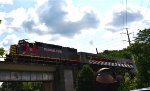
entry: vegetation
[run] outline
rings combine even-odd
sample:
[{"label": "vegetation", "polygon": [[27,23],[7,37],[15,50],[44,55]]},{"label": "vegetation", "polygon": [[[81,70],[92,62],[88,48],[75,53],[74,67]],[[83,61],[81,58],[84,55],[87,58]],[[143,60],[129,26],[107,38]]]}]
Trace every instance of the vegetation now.
[{"label": "vegetation", "polygon": [[3,57],[3,56],[5,53],[5,52],[4,48],[0,48],[0,56]]},{"label": "vegetation", "polygon": [[137,84],[135,79],[130,79],[129,75],[126,73],[124,76],[124,82],[120,83],[120,87],[119,87],[118,91],[129,91],[133,89],[136,89]]},{"label": "vegetation", "polygon": [[10,90],[21,91],[22,91],[22,86],[21,82],[3,82],[2,85],[2,91]]},{"label": "vegetation", "polygon": [[[120,86],[118,90],[119,91],[130,91],[131,89],[135,89],[136,88],[135,81],[136,80],[131,79],[133,80],[130,79],[131,75],[128,74],[130,73],[126,73],[128,72],[120,68],[117,68],[116,70],[117,72],[115,73],[122,75],[124,78],[124,82],[123,80],[120,84]],[[130,47],[126,48],[122,50],[114,50],[108,51],[110,50],[106,50],[102,53],[98,55],[110,56],[113,57],[124,58],[131,59],[131,52],[129,48]]]},{"label": "vegetation", "polygon": [[150,29],[145,29],[139,32],[137,38],[136,36],[135,42],[136,43],[132,44],[131,49],[135,59],[137,67],[137,84],[138,82],[137,87],[139,88],[148,87],[150,84]]},{"label": "vegetation", "polygon": [[42,83],[40,82],[35,82],[37,83],[31,82],[3,82],[2,86],[2,90],[4,91],[8,90],[19,91],[41,91],[41,89]]},{"label": "vegetation", "polygon": [[76,87],[75,91],[92,91],[93,87],[94,79],[94,75],[93,71],[90,67],[89,65],[84,65],[83,67],[79,72],[76,83]]},{"label": "vegetation", "polygon": [[[144,88],[149,86],[150,84],[150,29],[145,29],[140,31],[139,30],[139,34],[138,32],[136,39],[135,37],[135,43],[132,44],[132,45],[125,49],[121,50],[114,50],[112,51],[106,50],[102,53],[100,55],[110,56],[115,57],[126,58],[130,58],[131,60],[131,52],[134,56],[134,58],[136,65],[136,69],[137,71],[135,79],[132,79],[132,81],[126,73],[122,73],[122,76],[123,74],[125,80],[124,81],[121,85],[119,89],[119,91],[128,91],[132,89],[140,88]],[[119,71],[122,72],[124,71]]]},{"label": "vegetation", "polygon": [[124,50],[113,50],[109,51],[111,50],[106,50],[102,53],[98,54],[101,55],[114,57],[123,58],[131,59],[131,53],[129,49],[127,48],[122,49]]}]

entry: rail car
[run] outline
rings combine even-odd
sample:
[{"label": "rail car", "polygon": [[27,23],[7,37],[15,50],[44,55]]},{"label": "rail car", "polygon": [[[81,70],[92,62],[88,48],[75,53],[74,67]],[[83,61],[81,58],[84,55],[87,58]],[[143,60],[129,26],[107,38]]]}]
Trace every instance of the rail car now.
[{"label": "rail car", "polygon": [[113,62],[117,62],[117,60],[115,58],[107,57],[98,56],[97,54],[82,52],[77,52],[77,49],[68,47],[64,47],[59,45],[49,44],[40,42],[36,42],[32,43],[25,40],[20,40],[19,39],[18,44],[10,46],[10,52],[6,57],[5,61],[13,62],[17,61],[18,62],[40,62],[44,63],[51,62],[74,62],[79,63],[79,62],[83,63],[87,63],[92,60],[95,61]]},{"label": "rail car", "polygon": [[4,61],[23,61],[21,60],[25,59],[25,61],[41,61],[45,62],[50,60],[53,61],[60,61],[58,60],[70,61],[79,62],[78,58],[77,49],[67,47],[63,47],[58,45],[48,44],[40,42],[31,43],[25,40],[19,40],[18,44],[16,45],[11,45],[10,47],[10,51],[9,55],[6,55],[6,60]]}]

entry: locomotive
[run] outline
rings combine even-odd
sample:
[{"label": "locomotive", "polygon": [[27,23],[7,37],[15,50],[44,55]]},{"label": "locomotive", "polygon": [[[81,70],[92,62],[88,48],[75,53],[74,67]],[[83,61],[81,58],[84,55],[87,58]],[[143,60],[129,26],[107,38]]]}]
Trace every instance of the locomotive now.
[{"label": "locomotive", "polygon": [[64,47],[59,45],[49,44],[41,42],[36,42],[36,41],[33,43],[29,42],[26,40],[19,40],[17,45],[11,45],[10,48],[10,52],[6,57],[5,61],[13,62],[17,61],[18,62],[40,62],[45,63],[52,62],[50,63],[59,62],[64,62],[62,63],[68,62],[73,63],[71,62],[78,63],[89,63],[89,61],[95,61],[97,62],[102,61],[109,62],[113,62],[113,63],[117,61],[117,60],[113,58],[107,57],[98,56],[97,54],[82,52],[77,52],[77,49],[68,47]]},{"label": "locomotive", "polygon": [[58,45],[49,44],[40,42],[31,43],[25,40],[19,40],[18,44],[16,45],[11,45],[10,47],[10,51],[9,55],[6,55],[6,57],[5,61],[20,61],[24,59],[27,61],[32,59],[32,61],[41,61],[45,62],[51,60],[55,61],[58,60],[73,61],[78,62],[79,60],[78,61],[77,49],[67,47],[63,47]]}]

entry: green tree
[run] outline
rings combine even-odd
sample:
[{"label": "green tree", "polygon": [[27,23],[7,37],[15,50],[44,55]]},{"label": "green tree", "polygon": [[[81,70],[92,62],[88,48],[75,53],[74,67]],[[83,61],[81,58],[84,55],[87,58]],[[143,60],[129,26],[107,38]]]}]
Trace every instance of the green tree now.
[{"label": "green tree", "polygon": [[137,78],[138,88],[148,87],[147,86],[149,85],[150,81],[150,29],[143,29],[145,30],[140,30],[136,37],[135,42],[136,43],[132,44],[131,49],[135,59],[137,67]]},{"label": "green tree", "polygon": [[114,57],[123,58],[131,59],[131,53],[129,49],[130,48],[125,48],[121,50],[106,50],[99,54],[99,55],[108,56]]},{"label": "green tree", "polygon": [[4,91],[11,90],[18,91],[22,91],[22,82],[3,82],[2,85],[2,90]]},{"label": "green tree", "polygon": [[23,82],[23,86],[22,86],[25,91],[32,91],[32,82]]},{"label": "green tree", "polygon": [[120,83],[120,87],[119,87],[118,91],[129,91],[133,89],[136,89],[137,83],[135,79],[132,79],[132,80],[129,78],[129,74],[125,73],[124,78],[124,82]]},{"label": "green tree", "polygon": [[[115,72],[118,74],[123,76],[124,80],[122,81],[121,81],[118,91],[128,91],[132,89],[136,89],[136,80],[134,79],[131,80],[130,76],[132,75],[129,75],[129,71],[121,68],[116,68]],[[111,56],[111,57],[124,58],[131,59],[131,51],[130,47],[126,47],[128,48],[125,48],[121,50],[113,50],[109,51],[111,50],[106,50],[100,54],[98,55]]]},{"label": "green tree", "polygon": [[16,91],[41,91],[42,82],[3,82],[2,85],[2,87],[1,87],[3,91],[9,90]]},{"label": "green tree", "polygon": [[89,65],[84,65],[82,69],[79,71],[76,83],[76,89],[74,90],[79,91],[92,91],[93,87],[94,79],[94,73],[92,69],[92,67],[91,69]]},{"label": "green tree", "polygon": [[0,48],[0,56],[3,57],[3,56],[5,53],[5,52],[4,48]]}]

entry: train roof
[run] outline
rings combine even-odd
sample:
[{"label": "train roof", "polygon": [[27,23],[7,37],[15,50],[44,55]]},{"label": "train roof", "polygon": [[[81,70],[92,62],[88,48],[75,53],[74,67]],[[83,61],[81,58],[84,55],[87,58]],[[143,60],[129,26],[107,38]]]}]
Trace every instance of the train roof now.
[{"label": "train roof", "polygon": [[55,47],[61,47],[63,46],[52,44],[51,44],[40,42],[35,41],[35,44],[43,45]]}]

